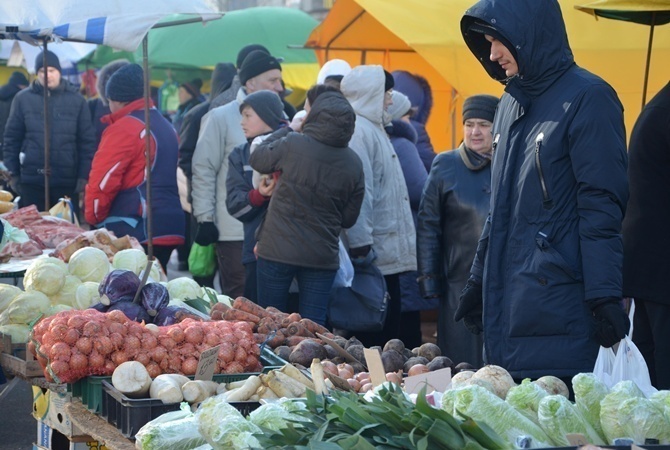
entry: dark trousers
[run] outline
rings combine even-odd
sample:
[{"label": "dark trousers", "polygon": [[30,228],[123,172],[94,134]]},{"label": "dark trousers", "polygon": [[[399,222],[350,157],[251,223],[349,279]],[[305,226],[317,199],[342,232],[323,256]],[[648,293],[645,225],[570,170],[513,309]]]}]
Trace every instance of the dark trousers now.
[{"label": "dark trousers", "polygon": [[635,298],[635,307],[633,340],[644,357],[648,367],[652,385],[658,389],[670,389],[670,305],[647,301]]},{"label": "dark trousers", "polygon": [[[391,339],[399,339],[401,335],[401,301],[400,274],[384,275],[388,293],[390,296],[386,321],[383,330],[379,332],[360,332],[354,334],[366,347],[377,346],[384,346],[387,341]],[[354,310],[351,314],[355,314]]]},{"label": "dark trousers", "polygon": [[243,241],[219,241],[216,245],[217,262],[219,271],[222,294],[226,295],[234,299],[244,294],[245,278],[245,268],[241,261],[242,257],[242,249]]},{"label": "dark trousers", "polygon": [[257,302],[258,298],[257,279],[257,263],[256,261],[244,264],[246,277],[245,278],[244,297],[253,301]]},{"label": "dark trousers", "polygon": [[[37,206],[38,211],[45,211],[45,188],[42,186],[31,184],[26,184],[20,183],[20,207],[28,206],[33,204]],[[67,195],[71,200],[75,215],[79,213],[79,194],[73,193],[74,187],[51,186],[49,194],[49,208],[53,207],[60,199]]]}]

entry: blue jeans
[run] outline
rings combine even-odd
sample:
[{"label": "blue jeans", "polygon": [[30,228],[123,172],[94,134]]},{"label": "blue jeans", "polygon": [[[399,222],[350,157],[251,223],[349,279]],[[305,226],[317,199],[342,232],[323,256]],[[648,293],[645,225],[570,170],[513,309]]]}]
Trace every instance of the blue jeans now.
[{"label": "blue jeans", "polygon": [[299,312],[302,317],[310,319],[325,326],[327,317],[329,299],[335,275],[338,270],[328,270],[309,268],[266,260],[259,257],[257,261],[258,304],[264,307],[272,306],[282,311],[288,311],[289,288],[294,277],[297,278],[299,290]]}]

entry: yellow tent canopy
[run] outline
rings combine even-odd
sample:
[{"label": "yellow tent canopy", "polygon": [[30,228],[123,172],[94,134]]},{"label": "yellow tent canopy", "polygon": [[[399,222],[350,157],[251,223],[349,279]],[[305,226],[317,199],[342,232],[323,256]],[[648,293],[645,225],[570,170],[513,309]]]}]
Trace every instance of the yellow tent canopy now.
[{"label": "yellow tent canopy", "polygon": [[[491,80],[463,42],[460,30],[460,19],[465,11],[475,0],[426,1],[422,0],[338,0],[324,22],[314,30],[306,44],[319,50],[318,55],[322,64],[326,59],[342,58],[353,64],[383,64],[387,70],[401,69],[420,74],[427,78],[434,90],[435,104],[428,129],[437,151],[452,148],[452,142],[458,142],[461,136],[460,113],[463,98],[479,93],[502,94],[502,85]],[[606,20],[595,22],[593,18],[574,9],[579,0],[558,0],[561,5],[571,46],[578,64],[602,77],[614,87],[624,105],[627,130],[631,130],[640,110],[648,32],[648,27],[634,23]],[[670,27],[657,27],[654,41],[653,58],[649,81],[649,96],[654,95],[670,79]]]}]

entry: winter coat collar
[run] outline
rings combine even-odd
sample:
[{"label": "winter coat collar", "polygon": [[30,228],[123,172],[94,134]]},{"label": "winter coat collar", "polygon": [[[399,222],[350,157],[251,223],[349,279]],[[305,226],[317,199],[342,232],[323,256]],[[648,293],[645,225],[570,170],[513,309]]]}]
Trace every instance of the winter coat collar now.
[{"label": "winter coat collar", "polygon": [[474,152],[466,147],[463,142],[458,148],[459,154],[463,162],[467,168],[473,171],[477,171],[482,169],[489,165],[491,161],[489,158],[484,158],[482,157],[478,158]]},{"label": "winter coat collar", "polygon": [[[121,109],[113,113],[103,116],[101,119],[102,123],[111,124],[116,122],[130,113],[130,112],[144,108],[144,100],[145,99],[141,98],[131,102]],[[150,107],[153,108],[154,106],[153,101],[150,100]]]},{"label": "winter coat collar", "polygon": [[[48,90],[53,94],[59,94],[67,91],[76,93],[77,89],[63,78],[60,83],[57,87],[53,89]],[[33,80],[31,84],[30,89],[35,93],[42,95],[44,91],[43,85],[38,82],[37,80]]]},{"label": "winter coat collar", "polygon": [[[461,22],[461,29],[465,42],[492,78],[506,84],[505,90],[524,106],[528,107],[530,102],[546,90],[567,70],[575,64],[573,54],[570,48],[564,23],[558,1],[516,0],[510,1],[481,0],[465,12]],[[507,80],[501,67],[489,59],[490,45],[481,33],[469,32],[469,28],[476,19],[492,26],[512,44],[517,55],[519,74]]]},{"label": "winter coat collar", "polygon": [[402,120],[393,120],[390,125],[385,128],[387,132],[391,138],[404,138],[408,140],[414,144],[416,144],[418,140],[418,134],[413,125]]}]

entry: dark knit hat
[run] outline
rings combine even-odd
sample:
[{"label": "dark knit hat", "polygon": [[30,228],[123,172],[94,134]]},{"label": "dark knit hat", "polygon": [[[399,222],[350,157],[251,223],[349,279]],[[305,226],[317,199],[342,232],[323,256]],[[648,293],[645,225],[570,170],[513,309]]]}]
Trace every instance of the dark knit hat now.
[{"label": "dark knit hat", "polygon": [[106,86],[106,95],[107,99],[119,102],[130,102],[138,99],[144,97],[144,80],[142,67],[133,63],[125,66],[116,71],[109,79]]},{"label": "dark knit hat", "polygon": [[24,86],[24,87],[29,85],[29,82],[25,75],[22,72],[16,71],[11,74],[11,75],[8,81],[8,85],[9,84],[16,87],[20,86]]},{"label": "dark knit hat", "polygon": [[121,68],[131,63],[126,59],[120,59],[109,62],[100,69],[96,83],[96,87],[101,100],[104,105],[108,105],[108,100],[105,92],[107,83],[112,75]]},{"label": "dark knit hat", "polygon": [[[59,59],[57,55],[47,49],[46,54],[47,66],[52,67],[56,69],[60,72],[62,72]],[[43,67],[44,59],[44,50],[37,55],[35,62],[35,72],[37,72]]]},{"label": "dark knit hat", "polygon": [[467,98],[463,104],[463,121],[473,118],[478,119],[483,119],[493,123],[495,113],[499,100],[497,97],[490,95],[475,95]]},{"label": "dark knit hat", "polygon": [[236,66],[238,70],[240,69],[244,60],[251,52],[256,51],[261,51],[267,54],[271,54],[268,49],[262,45],[258,44],[251,44],[242,48],[238,53],[236,61]]},{"label": "dark knit hat", "polygon": [[191,96],[196,98],[201,95],[201,88],[204,82],[200,78],[196,78],[188,82],[184,82],[179,85],[184,88]]},{"label": "dark knit hat", "polygon": [[264,123],[274,130],[278,129],[281,125],[286,123],[284,116],[284,106],[278,94],[272,91],[266,90],[261,90],[248,95],[240,105],[240,112],[247,106],[251,107]]},{"label": "dark knit hat", "polygon": [[391,73],[385,70],[384,71],[385,79],[385,83],[384,92],[388,91],[389,90],[394,88],[395,82],[393,77]]},{"label": "dark knit hat", "polygon": [[239,71],[239,77],[241,85],[244,86],[248,80],[263,73],[274,69],[281,70],[281,66],[278,60],[269,54],[259,50],[254,50],[245,58]]}]

